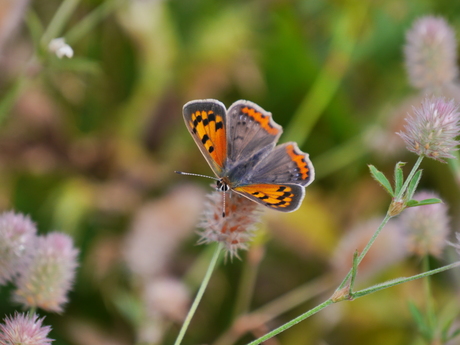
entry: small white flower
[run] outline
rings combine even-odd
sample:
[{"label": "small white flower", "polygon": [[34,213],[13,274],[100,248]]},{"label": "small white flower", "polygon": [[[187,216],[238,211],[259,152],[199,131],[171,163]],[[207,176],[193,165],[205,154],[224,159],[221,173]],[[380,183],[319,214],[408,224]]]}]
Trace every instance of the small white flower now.
[{"label": "small white flower", "polygon": [[57,57],[61,59],[65,56],[69,58],[73,58],[73,50],[67,43],[66,45],[65,39],[61,37],[62,38],[56,38],[52,40],[51,41],[48,46],[49,51],[56,54]]}]

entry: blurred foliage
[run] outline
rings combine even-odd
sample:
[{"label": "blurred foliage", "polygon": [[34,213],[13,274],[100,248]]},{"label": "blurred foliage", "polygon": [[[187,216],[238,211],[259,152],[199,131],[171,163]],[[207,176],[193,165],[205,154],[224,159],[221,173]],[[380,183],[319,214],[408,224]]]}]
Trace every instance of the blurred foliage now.
[{"label": "blurred foliage", "polygon": [[[164,344],[173,342],[181,321],[149,315],[160,330],[145,330],[142,291],[145,281],[130,270],[125,261],[127,240],[133,232],[140,210],[161,210],[161,221],[152,216],[143,227],[155,226],[157,236],[168,237],[177,226],[187,235],[149,242],[151,250],[141,254],[161,263],[161,269],[147,278],[151,281],[165,276],[187,281],[192,296],[210,255],[205,247],[196,245],[195,224],[203,191],[211,191],[206,180],[174,175],[173,170],[207,174],[211,172],[182,122],[181,105],[192,99],[215,98],[229,105],[239,99],[248,99],[271,111],[276,122],[286,129],[280,141],[297,140],[316,166],[317,179],[308,189],[303,206],[294,214],[267,213],[262,227],[266,233],[258,240],[259,262],[254,265],[252,250],[241,254],[241,260],[225,261],[216,271],[183,344],[212,343],[231,326],[242,270],[253,263],[255,286],[248,310],[256,309],[275,298],[321,276],[331,276],[331,259],[339,241],[353,226],[372,217],[383,216],[390,200],[386,194],[371,178],[366,164],[374,164],[389,177],[397,161],[415,162],[416,156],[407,152],[393,132],[401,128],[408,104],[417,104],[417,93],[408,86],[402,51],[405,33],[415,18],[429,14],[442,15],[460,33],[460,3],[451,1],[259,0],[251,1],[115,0],[47,1],[28,2],[15,23],[0,20],[0,30],[16,27],[0,45],[0,209],[29,213],[42,233],[56,229],[71,234],[81,250],[80,269],[64,315],[47,315],[44,323],[52,325],[55,344],[135,344],[140,332],[161,332]],[[280,335],[273,344],[421,344],[406,301],[423,306],[422,282],[415,281],[350,303],[336,305]],[[454,231],[459,225],[459,176],[453,176],[447,165],[425,160],[421,187],[438,191],[449,206]],[[49,53],[41,40],[62,2],[70,5],[67,19],[55,28],[54,37],[65,37],[74,50],[74,58],[61,60]],[[446,273],[433,278],[437,305],[458,304],[458,280]],[[420,271],[420,264],[416,259],[403,261],[357,283],[362,286]],[[289,310],[254,332],[259,335],[289,320],[329,296],[342,277],[335,277],[325,294]],[[12,312],[8,286],[2,289],[1,315]],[[0,7],[0,18],[12,18],[16,1],[6,1],[12,4]],[[237,343],[242,344],[254,338],[246,333]],[[173,247],[165,252],[158,243]],[[351,254],[341,260],[352,262]]]}]

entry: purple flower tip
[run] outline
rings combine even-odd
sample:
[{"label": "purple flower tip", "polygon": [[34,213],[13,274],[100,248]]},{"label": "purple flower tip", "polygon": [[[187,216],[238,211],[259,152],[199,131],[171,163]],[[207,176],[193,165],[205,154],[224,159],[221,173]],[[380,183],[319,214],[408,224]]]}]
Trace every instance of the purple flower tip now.
[{"label": "purple flower tip", "polygon": [[0,324],[0,345],[14,345],[18,344],[27,345],[50,345],[53,340],[47,337],[47,336],[51,329],[51,326],[42,326],[43,318],[39,319],[37,315],[20,314],[16,312],[13,317],[5,317],[4,324]]}]

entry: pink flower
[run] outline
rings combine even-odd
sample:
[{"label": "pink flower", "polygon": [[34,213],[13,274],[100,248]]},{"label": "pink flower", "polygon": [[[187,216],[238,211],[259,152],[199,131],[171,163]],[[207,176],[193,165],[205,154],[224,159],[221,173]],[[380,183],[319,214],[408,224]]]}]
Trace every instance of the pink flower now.
[{"label": "pink flower", "polygon": [[18,274],[30,258],[32,247],[32,242],[34,241],[36,234],[36,228],[34,223],[26,216],[12,212],[5,212],[0,215],[0,284],[4,284]]},{"label": "pink flower", "polygon": [[[449,223],[449,218],[447,214],[447,208],[445,204],[437,204],[418,206],[404,210],[400,217],[400,223],[403,229],[404,234],[407,238],[407,242],[409,252],[422,256],[427,255],[440,256],[446,244],[446,240],[450,230]],[[414,199],[419,200],[434,198],[439,198],[438,195],[432,192],[419,192],[414,195]]]},{"label": "pink flower", "polygon": [[433,87],[452,82],[458,75],[456,50],[457,46],[454,31],[442,17],[426,16],[416,21],[411,29],[407,32],[406,39],[407,42],[404,48],[406,62],[406,66],[411,84],[415,87],[423,89]]},{"label": "pink flower", "polygon": [[15,292],[15,299],[27,307],[39,307],[45,310],[57,312],[61,312],[65,303],[67,302],[67,294],[70,289],[74,279],[78,252],[73,246],[72,239],[67,235],[58,232],[54,232],[38,238],[34,254],[33,259],[17,280],[17,289]]},{"label": "pink flower", "polygon": [[46,337],[52,328],[49,326],[42,326],[43,318],[38,320],[38,316],[34,314],[32,317],[26,314],[20,314],[16,312],[14,317],[5,317],[4,324],[0,324],[0,345],[49,345],[53,340]]},{"label": "pink flower", "polygon": [[439,161],[444,162],[443,158],[454,158],[451,152],[456,150],[459,143],[456,139],[460,132],[459,122],[460,118],[458,107],[453,100],[447,101],[442,97],[434,98],[426,98],[423,100],[420,108],[414,108],[414,116],[409,116],[406,120],[405,130],[397,133],[405,142],[408,150],[417,154],[425,156]]}]

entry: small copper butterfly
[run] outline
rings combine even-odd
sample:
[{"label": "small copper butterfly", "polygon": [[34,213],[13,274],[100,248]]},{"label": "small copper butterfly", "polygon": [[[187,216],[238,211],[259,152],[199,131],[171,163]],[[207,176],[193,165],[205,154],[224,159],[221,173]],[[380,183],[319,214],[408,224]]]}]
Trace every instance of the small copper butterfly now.
[{"label": "small copper butterfly", "polygon": [[217,190],[225,192],[230,190],[269,208],[285,212],[291,212],[299,208],[304,197],[306,188],[314,179],[314,169],[308,155],[300,150],[295,142],[290,142],[275,146],[282,132],[282,127],[273,121],[272,115],[253,102],[243,100],[235,101],[227,111],[222,102],[212,99],[190,101],[183,106],[183,114],[185,123],[197,145],[217,177]]}]

